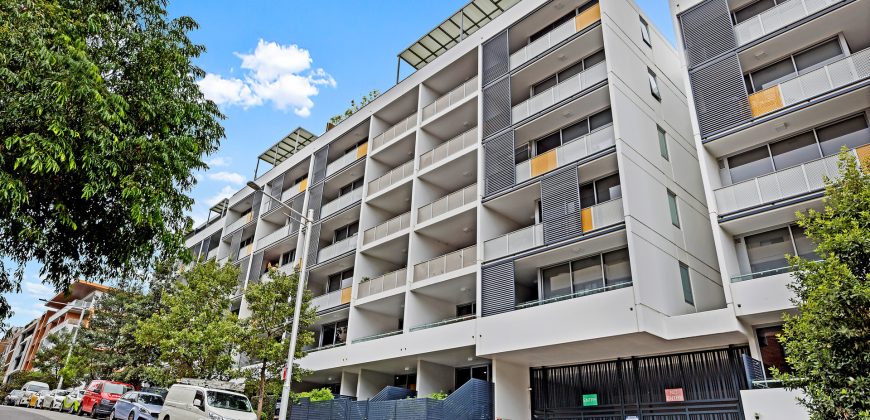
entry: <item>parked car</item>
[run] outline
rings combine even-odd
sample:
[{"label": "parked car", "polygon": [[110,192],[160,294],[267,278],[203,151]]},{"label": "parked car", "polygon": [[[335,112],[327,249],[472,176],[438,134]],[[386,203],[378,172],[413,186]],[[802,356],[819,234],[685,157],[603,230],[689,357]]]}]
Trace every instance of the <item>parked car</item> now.
[{"label": "parked car", "polygon": [[39,391],[36,395],[37,397],[34,404],[33,403],[33,408],[43,408],[44,401],[50,396],[53,391],[49,390],[42,390],[44,391]]},{"label": "parked car", "polygon": [[70,391],[61,389],[51,390],[47,396],[43,397],[41,401],[38,406],[40,408],[52,410],[57,409],[61,406],[65,395]]},{"label": "parked car", "polygon": [[154,387],[142,387],[140,391],[143,392],[147,393],[151,393],[159,395],[163,398],[165,399],[165,398],[168,393],[168,389],[166,388]]},{"label": "parked car", "polygon": [[164,397],[154,393],[132,391],[123,395],[116,403],[112,413],[109,417],[110,420],[120,419],[121,420],[140,420],[144,419],[153,420],[160,412],[164,402]]},{"label": "parked car", "polygon": [[33,381],[28,381],[22,386],[21,391],[23,391],[23,395],[20,397],[16,403],[16,405],[22,406],[35,405],[35,399],[31,405],[32,398],[40,391],[49,390],[50,388],[48,384],[43,382]]},{"label": "parked car", "polygon": [[117,400],[125,393],[134,389],[132,385],[120,382],[101,380],[94,380],[85,388],[85,392],[82,398],[78,412],[81,414],[88,414],[94,417],[107,415],[111,413]]},{"label": "parked car", "polygon": [[174,384],[170,388],[159,416],[159,420],[198,420],[203,418],[216,419],[258,420],[252,409],[250,402],[246,396],[240,393],[205,386],[182,384]]},{"label": "parked car", "polygon": [[62,405],[61,410],[69,412],[71,414],[79,412],[81,400],[85,392],[85,389],[79,389],[71,392],[65,396]]},{"label": "parked car", "polygon": [[3,403],[6,405],[18,405],[18,400],[24,395],[24,391],[15,389],[9,392],[4,399]]}]

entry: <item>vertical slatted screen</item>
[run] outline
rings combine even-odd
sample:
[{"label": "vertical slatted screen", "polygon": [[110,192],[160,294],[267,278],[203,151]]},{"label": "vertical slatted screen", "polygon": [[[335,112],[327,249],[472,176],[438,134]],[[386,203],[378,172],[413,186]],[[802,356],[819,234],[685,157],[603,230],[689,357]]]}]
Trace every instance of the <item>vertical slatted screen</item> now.
[{"label": "vertical slatted screen", "polygon": [[204,259],[207,257],[208,253],[210,250],[211,236],[207,236],[202,242],[202,245],[199,257]]},{"label": "vertical slatted screen", "polygon": [[541,179],[541,216],[543,223],[544,244],[550,244],[578,236],[582,233],[579,200],[579,186],[577,168],[569,167],[547,175]]},{"label": "vertical slatted screen", "polygon": [[727,0],[708,0],[679,15],[680,24],[688,67],[693,68],[704,62],[724,53],[735,49],[737,45]]},{"label": "vertical slatted screen", "polygon": [[297,213],[292,213],[293,217],[291,218],[290,223],[289,234],[293,234],[297,232],[301,225],[301,219],[297,216],[302,213],[305,198],[304,194],[298,194],[289,205]]},{"label": "vertical slatted screen", "polygon": [[317,263],[317,256],[319,249],[321,227],[321,223],[316,223],[312,225],[311,237],[309,245],[309,251],[307,257],[308,258],[307,263],[308,267],[309,267]]},{"label": "vertical slatted screen", "polygon": [[239,228],[233,235],[231,241],[229,259],[231,263],[236,261],[239,255],[240,249],[241,238],[243,230]]},{"label": "vertical slatted screen", "polygon": [[745,84],[740,64],[736,54],[732,54],[709,64],[690,73],[690,77],[701,136],[705,137],[712,133],[750,120],[752,116]]},{"label": "vertical slatted screen", "polygon": [[485,86],[508,72],[510,68],[509,63],[508,35],[507,31],[504,31],[484,43],[482,47],[482,85]]},{"label": "vertical slatted screen", "polygon": [[[280,199],[282,195],[283,191],[283,186],[285,174],[281,174],[273,180],[270,184],[269,190],[269,194],[273,197]],[[272,199],[269,199],[269,203],[268,210],[275,209],[281,205]]]},{"label": "vertical slatted screen", "polygon": [[239,262],[238,266],[239,270],[239,274],[237,280],[237,286],[241,291],[245,284],[245,280],[247,276],[248,268],[248,257]]},{"label": "vertical slatted screen", "polygon": [[258,282],[262,268],[263,261],[265,252],[261,251],[253,254],[250,269],[248,275],[248,282]]},{"label": "vertical slatted screen", "polygon": [[308,208],[314,210],[313,220],[319,220],[321,213],[323,189],[324,185],[321,183],[309,188],[309,201]]},{"label": "vertical slatted screen", "polygon": [[488,86],[483,89],[482,100],[483,139],[486,139],[493,135],[498,133],[511,125],[511,116],[512,112],[510,90],[510,77],[506,77]]},{"label": "vertical slatted screen", "polygon": [[515,310],[515,274],[513,261],[508,261],[502,263],[482,268],[481,281],[481,316],[488,316],[510,311]]},{"label": "vertical slatted screen", "polygon": [[314,153],[313,158],[313,170],[311,178],[311,182],[309,182],[309,186],[318,184],[324,180],[326,172],[329,145],[328,144]]},{"label": "vertical slatted screen", "polygon": [[262,205],[263,196],[262,192],[258,191],[254,193],[252,200],[252,217],[255,221],[259,216]]},{"label": "vertical slatted screen", "polygon": [[484,160],[484,195],[490,195],[515,185],[516,175],[516,168],[514,158],[514,143],[513,130],[498,136],[483,144]]}]

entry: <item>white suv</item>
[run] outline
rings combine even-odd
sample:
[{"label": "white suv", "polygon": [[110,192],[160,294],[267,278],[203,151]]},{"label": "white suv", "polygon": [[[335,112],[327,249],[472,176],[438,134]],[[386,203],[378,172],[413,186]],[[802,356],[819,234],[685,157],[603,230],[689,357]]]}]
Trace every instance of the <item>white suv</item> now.
[{"label": "white suv", "polygon": [[175,384],[170,387],[163,407],[159,415],[159,420],[199,420],[204,418],[211,420],[257,420],[256,415],[251,408],[251,404],[247,397],[241,393],[229,391],[224,389],[214,387],[215,383],[208,381],[198,381],[203,385],[192,385],[185,383]]}]

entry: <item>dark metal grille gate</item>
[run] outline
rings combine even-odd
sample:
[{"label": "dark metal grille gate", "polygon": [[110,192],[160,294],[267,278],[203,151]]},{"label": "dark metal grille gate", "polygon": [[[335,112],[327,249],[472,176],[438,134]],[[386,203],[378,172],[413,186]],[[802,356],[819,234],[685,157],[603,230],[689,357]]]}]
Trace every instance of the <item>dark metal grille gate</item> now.
[{"label": "dark metal grille gate", "polygon": [[[723,349],[610,361],[568,366],[530,368],[532,413],[534,419],[562,420],[573,419],[622,420],[635,415],[638,420],[743,420],[739,399],[739,390],[748,388],[741,362],[742,355],[748,353],[748,347],[742,346]],[[683,388],[684,402],[665,402],[665,390],[669,388]],[[597,394],[597,406],[582,406],[583,395]]]}]

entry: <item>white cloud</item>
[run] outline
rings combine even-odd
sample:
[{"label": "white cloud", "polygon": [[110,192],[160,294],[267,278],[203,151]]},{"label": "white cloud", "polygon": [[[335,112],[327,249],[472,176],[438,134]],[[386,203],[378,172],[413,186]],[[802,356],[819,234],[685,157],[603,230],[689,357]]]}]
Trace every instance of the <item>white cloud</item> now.
[{"label": "white cloud", "polygon": [[286,45],[260,40],[252,54],[234,53],[242,60],[241,67],[245,72],[243,78],[225,78],[217,74],[209,73],[198,83],[203,94],[209,99],[220,105],[249,107],[271,102],[276,109],[283,110],[292,109],[294,113],[302,117],[309,116],[314,103],[311,98],[319,93],[319,86],[336,87],[336,80],[321,68],[311,69],[313,61],[308,50],[301,48],[294,44]]},{"label": "white cloud", "polygon": [[51,287],[45,284],[40,281],[27,280],[22,283],[22,287],[25,292],[38,297],[51,297],[55,294],[55,290]]},{"label": "white cloud", "polygon": [[229,185],[222,188],[219,192],[205,200],[206,204],[210,207],[213,206],[223,200],[223,199],[231,197],[236,191],[236,189]]},{"label": "white cloud", "polygon": [[216,156],[205,161],[206,164],[211,167],[225,167],[230,165],[232,160],[230,157]]},{"label": "white cloud", "polygon": [[234,172],[218,171],[220,172],[208,173],[207,175],[208,179],[216,181],[221,181],[230,183],[236,185],[240,185],[245,183],[245,177],[242,175]]}]

